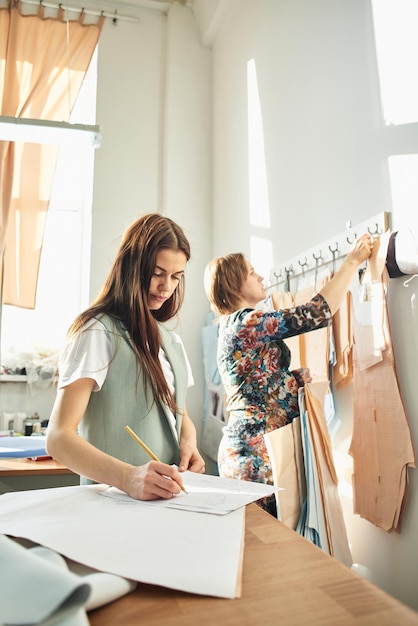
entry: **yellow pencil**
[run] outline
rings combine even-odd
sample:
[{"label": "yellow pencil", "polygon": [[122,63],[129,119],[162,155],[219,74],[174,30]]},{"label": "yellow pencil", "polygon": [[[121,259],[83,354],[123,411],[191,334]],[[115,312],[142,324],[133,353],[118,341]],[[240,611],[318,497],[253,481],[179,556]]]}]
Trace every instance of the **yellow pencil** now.
[{"label": "yellow pencil", "polygon": [[[125,429],[131,436],[147,453],[152,459],[158,462],[160,462],[160,460],[148,447],[136,434],[128,425],[127,426],[126,424]],[[181,490],[187,494],[188,493],[184,487],[185,486],[181,485]]]}]

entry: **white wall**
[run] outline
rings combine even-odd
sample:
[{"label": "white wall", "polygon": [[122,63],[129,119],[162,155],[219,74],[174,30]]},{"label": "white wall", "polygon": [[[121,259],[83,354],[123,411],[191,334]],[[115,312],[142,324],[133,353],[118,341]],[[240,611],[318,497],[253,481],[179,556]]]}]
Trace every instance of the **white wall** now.
[{"label": "white wall", "polygon": [[[211,0],[196,0],[195,12],[201,17],[202,38],[213,46],[213,255],[239,251],[250,254],[250,237],[256,234],[272,241],[275,266],[343,232],[349,219],[355,226],[383,211],[394,211],[386,150],[382,136],[386,131],[382,117],[375,51],[371,5],[368,0],[226,0],[217,3],[212,14],[206,12]],[[354,560],[371,569],[374,582],[417,610],[418,544],[415,539],[418,520],[418,487],[416,470],[410,470],[410,485],[400,531],[389,534],[352,514],[352,499],[344,497],[344,512]],[[391,316],[396,353],[403,366],[399,368],[401,389],[405,396],[410,393],[407,404],[413,437],[418,440],[418,396],[411,393],[416,375],[418,320],[411,308],[416,284],[411,284],[409,292],[397,278],[390,287],[393,294]],[[271,227],[253,226],[250,222],[248,147],[247,66],[252,59],[255,63],[264,136],[267,190]],[[340,435],[350,435],[352,418],[350,388],[337,397],[337,408],[343,422]]]}]

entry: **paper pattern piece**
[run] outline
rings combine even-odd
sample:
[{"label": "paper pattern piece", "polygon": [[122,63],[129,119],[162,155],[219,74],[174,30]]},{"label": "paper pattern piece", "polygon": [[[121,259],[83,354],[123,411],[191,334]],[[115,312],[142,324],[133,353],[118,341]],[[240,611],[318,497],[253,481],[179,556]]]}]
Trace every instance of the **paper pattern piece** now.
[{"label": "paper pattern piece", "polygon": [[300,431],[300,418],[295,418],[292,423],[264,434],[267,451],[271,460],[274,485],[283,488],[276,494],[278,518],[285,524],[295,530],[300,517],[302,504],[306,496],[305,474]]},{"label": "paper pattern piece", "polygon": [[90,485],[7,493],[0,496],[0,533],[28,539],[51,549],[70,559],[98,570],[140,582],[149,583],[198,594],[234,598],[239,594],[245,515],[245,507],[240,508],[226,515],[211,515],[162,507],[158,508],[140,501],[127,501],[102,496],[101,493],[109,488],[104,485]]}]

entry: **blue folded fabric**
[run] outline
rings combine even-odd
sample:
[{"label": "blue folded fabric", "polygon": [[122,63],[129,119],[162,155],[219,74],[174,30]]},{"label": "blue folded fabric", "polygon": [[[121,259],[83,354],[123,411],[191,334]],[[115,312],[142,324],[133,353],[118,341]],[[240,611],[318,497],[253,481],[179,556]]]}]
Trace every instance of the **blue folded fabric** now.
[{"label": "blue folded fabric", "polygon": [[14,436],[0,437],[0,457],[20,457],[27,458],[39,456],[46,456],[46,435],[41,435],[39,436]]}]

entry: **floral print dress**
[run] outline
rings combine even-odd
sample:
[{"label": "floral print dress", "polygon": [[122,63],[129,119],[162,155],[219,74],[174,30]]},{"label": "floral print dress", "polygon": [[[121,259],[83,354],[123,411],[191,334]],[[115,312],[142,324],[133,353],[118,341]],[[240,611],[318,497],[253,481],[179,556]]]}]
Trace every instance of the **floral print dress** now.
[{"label": "floral print dress", "polygon": [[288,309],[267,312],[253,309],[242,309],[221,318],[219,328],[218,351],[218,365],[225,391],[225,406],[228,416],[228,422],[224,428],[218,454],[218,467],[220,476],[272,484],[272,471],[263,436],[267,432],[288,424],[299,415],[298,400],[298,389],[302,381],[298,382],[297,374],[289,370],[291,355],[284,339],[328,325],[332,316],[329,306],[321,295],[317,294],[307,304]]}]

